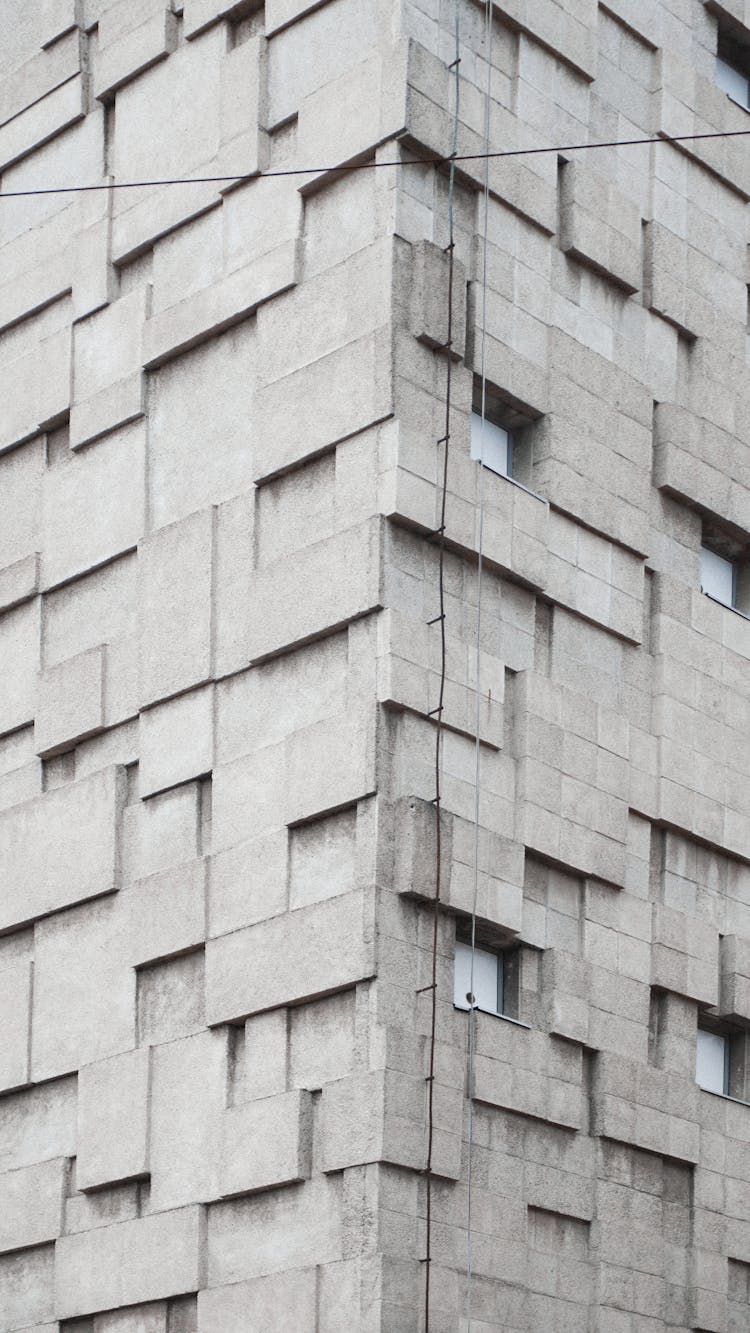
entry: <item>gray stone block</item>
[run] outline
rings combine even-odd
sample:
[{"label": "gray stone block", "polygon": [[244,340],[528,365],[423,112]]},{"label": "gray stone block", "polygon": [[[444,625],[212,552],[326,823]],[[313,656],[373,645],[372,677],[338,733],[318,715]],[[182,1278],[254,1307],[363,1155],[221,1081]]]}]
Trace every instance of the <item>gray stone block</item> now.
[{"label": "gray stone block", "polygon": [[[248,428],[252,385],[247,371],[255,356],[255,331],[253,322],[249,320],[219,337],[213,336],[222,322],[216,318],[205,326],[205,344],[157,369],[150,376],[149,430],[151,505],[154,527],[161,527],[182,519],[211,502],[220,502],[249,489],[253,479],[253,432]],[[155,317],[148,323],[149,337],[155,336]],[[216,300],[216,287],[210,287],[207,292]]]},{"label": "gray stone block", "polygon": [[143,326],[147,314],[150,288],[143,286],[75,325],[73,353],[74,399],[70,414],[71,446],[77,448],[105,433],[142,415],[143,410],[142,349]]},{"label": "gray stone block", "polygon": [[198,1289],[202,1284],[204,1217],[201,1207],[193,1206],[149,1216],[58,1239],[55,1256],[55,1312],[63,1319],[118,1307],[162,1299]]},{"label": "gray stone block", "polygon": [[317,1302],[315,1269],[307,1268],[259,1277],[252,1280],[204,1290],[198,1295],[198,1333],[210,1333],[219,1327],[226,1333],[244,1333],[250,1320],[270,1333],[282,1333],[292,1325],[311,1326],[316,1317]]},{"label": "gray stone block", "polygon": [[0,471],[2,502],[2,537],[0,541],[0,558],[4,569],[25,558],[37,548],[41,487],[44,468],[44,439],[38,438],[0,457]]},{"label": "gray stone block", "polygon": [[212,1024],[235,1020],[260,1011],[341,989],[373,973],[374,966],[371,909],[367,896],[357,891],[215,939],[207,943],[207,1021]]},{"label": "gray stone block", "polygon": [[48,469],[44,476],[43,497],[41,576],[45,589],[104,563],[114,556],[135,548],[144,531],[145,473],[145,430],[141,424],[134,424],[112,435],[76,456],[72,455],[62,463]]},{"label": "gray stone block", "polygon": [[174,15],[158,0],[142,0],[139,4],[127,7],[115,5],[106,8],[100,19],[97,68],[94,87],[95,95],[102,100],[112,95],[117,88],[155,64],[173,49],[176,41],[176,27]]},{"label": "gray stone block", "polygon": [[119,945],[121,929],[118,900],[112,898],[71,909],[69,913],[56,912],[36,924],[31,1055],[31,1073],[34,1082],[66,1074],[86,1064],[132,1048],[135,1043],[136,1009],[135,974],[121,963]]},{"label": "gray stone block", "polygon": [[204,978],[204,951],[200,948],[187,953],[143,966],[137,973],[137,1027],[139,1041],[145,1045],[166,1042],[201,1032],[205,1023]]},{"label": "gray stone block", "polygon": [[32,721],[34,716],[36,674],[39,668],[40,650],[40,601],[36,598],[0,616],[0,651],[4,661],[9,664],[4,683],[3,699],[0,703],[0,733],[13,731]]},{"label": "gray stone block", "polygon": [[30,1082],[30,1044],[33,965],[30,959],[21,957],[0,967],[0,1084],[4,1090],[22,1086]]},{"label": "gray stone block", "polygon": [[149,1152],[151,1175],[149,1207],[156,1213],[197,1200],[215,1198],[220,1192],[220,1147],[227,1081],[227,1036],[223,1030],[212,1032],[203,1031],[156,1046],[153,1051]]},{"label": "gray stone block", "polygon": [[156,873],[130,885],[124,905],[127,918],[125,951],[129,962],[136,966],[177,955],[201,945],[205,936],[206,902],[206,861],[194,860]]},{"label": "gray stone block", "polygon": [[[385,358],[388,342],[387,329],[364,335],[258,388],[255,406],[257,433],[254,470],[256,482],[264,481],[389,416],[392,410],[392,388]],[[316,407],[321,391],[326,394],[327,410],[323,417]]]},{"label": "gray stone block", "polygon": [[[116,822],[123,795],[122,774],[115,769],[109,769],[68,787],[64,787],[0,814],[0,853],[5,867],[6,893],[0,920],[4,927],[17,926],[69,905],[108,893],[117,888]],[[81,843],[79,831],[84,825],[87,831],[85,843]]]},{"label": "gray stone block", "polygon": [[561,174],[561,249],[610,276],[628,292],[637,291],[641,285],[641,219],[638,207],[605,179],[579,161],[566,161]]},{"label": "gray stone block", "polygon": [[29,1321],[54,1328],[51,1322],[57,1312],[54,1295],[55,1269],[55,1245],[39,1245],[31,1250],[0,1256],[0,1321],[7,1332],[29,1329]]},{"label": "gray stone block", "polygon": [[40,674],[34,727],[36,752],[43,758],[48,758],[67,749],[104,729],[104,698],[106,675],[106,649],[104,645],[87,651],[52,667]]},{"label": "gray stone block", "polygon": [[0,1166],[4,1172],[58,1158],[74,1157],[76,1150],[76,1076],[71,1076],[46,1085],[8,1094],[0,1102]]},{"label": "gray stone block", "polygon": [[76,1187],[83,1191],[146,1176],[149,1170],[148,1147],[148,1130],[151,1053],[149,1047],[116,1055],[98,1063],[84,1066],[79,1072],[78,1149],[76,1163]]},{"label": "gray stone block", "polygon": [[139,766],[139,789],[142,798],[211,772],[213,764],[214,689],[209,685],[180,696],[143,712],[140,719],[141,760]]},{"label": "gray stone block", "polygon": [[221,1158],[219,1177],[221,1195],[226,1197],[270,1189],[309,1178],[312,1143],[312,1109],[310,1094],[301,1090],[255,1100],[229,1109],[223,1115]]},{"label": "gray stone block", "polygon": [[63,1201],[68,1165],[66,1159],[54,1159],[3,1174],[2,1178],[4,1202],[3,1217],[0,1223],[0,1251],[4,1251],[36,1246],[56,1239],[62,1233]]},{"label": "gray stone block", "polygon": [[0,572],[0,613],[9,610],[33,598],[39,590],[39,559],[36,553],[13,563]]},{"label": "gray stone block", "polygon": [[[265,569],[257,570],[250,589],[247,620],[247,650],[249,661],[259,661],[284,647],[288,649],[327,630],[332,630],[379,605],[379,569],[377,559],[379,532],[377,523],[372,521],[311,545]],[[341,574],[335,585],[327,584],[319,575],[332,564]]]},{"label": "gray stone block", "polygon": [[179,693],[206,680],[211,671],[211,594],[214,511],[208,508],[168,527],[159,530],[146,539],[139,549],[139,579],[141,610],[140,688],[143,704]]}]

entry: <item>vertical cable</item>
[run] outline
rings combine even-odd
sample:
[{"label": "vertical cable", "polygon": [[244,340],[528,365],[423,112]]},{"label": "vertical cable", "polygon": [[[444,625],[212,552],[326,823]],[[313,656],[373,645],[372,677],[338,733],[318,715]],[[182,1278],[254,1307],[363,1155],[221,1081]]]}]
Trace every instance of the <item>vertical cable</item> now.
[{"label": "vertical cable", "polygon": [[[486,411],[486,316],[489,182],[489,158],[485,158],[482,246],[480,373],[481,377],[481,409],[480,452],[478,476],[478,552],[476,589],[477,615],[475,657],[475,738],[473,882],[471,933],[470,983],[469,990],[471,1006],[468,1023],[468,1063],[467,1224],[467,1272],[466,1311],[467,1333],[471,1333],[473,1264],[472,1237],[473,1101],[476,1014],[474,1008],[474,974],[479,871],[481,720],[481,615],[483,568],[484,486],[484,434]],[[485,50],[487,66],[484,126],[485,151],[489,153],[491,100],[492,53],[492,0],[485,0]]]},{"label": "vertical cable", "polygon": [[443,712],[446,677],[445,585],[444,573],[445,557],[445,530],[452,396],[453,296],[454,280],[454,218],[455,162],[458,146],[460,78],[460,21],[457,9],[455,21],[455,57],[450,67],[454,72],[455,102],[452,151],[450,159],[448,204],[448,282],[447,305],[445,411],[444,434],[438,445],[443,445],[443,451],[439,526],[437,532],[439,543],[438,577],[439,581],[440,671],[438,707],[433,711],[436,717],[435,758],[435,791],[436,845],[431,980],[431,1007],[428,1085],[426,1183],[426,1226],[424,1306],[425,1312],[424,1331],[430,1333],[430,1288],[432,1253],[432,1168],[434,1133],[434,1094],[437,1006],[437,970],[442,862],[442,838],[441,829]]}]

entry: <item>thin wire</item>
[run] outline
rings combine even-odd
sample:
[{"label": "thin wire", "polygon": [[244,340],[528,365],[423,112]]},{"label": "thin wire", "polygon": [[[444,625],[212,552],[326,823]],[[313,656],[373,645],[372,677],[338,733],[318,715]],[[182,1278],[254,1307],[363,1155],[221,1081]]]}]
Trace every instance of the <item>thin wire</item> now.
[{"label": "thin wire", "polygon": [[[478,549],[476,591],[477,615],[475,661],[475,739],[473,881],[470,966],[467,1079],[468,1094],[467,1173],[467,1272],[466,1311],[467,1333],[471,1333],[472,1315],[473,1253],[472,1245],[473,1199],[472,1175],[473,1167],[473,1093],[476,1017],[474,1006],[474,979],[479,872],[481,683],[481,621],[483,561],[484,497],[484,440],[486,409],[486,323],[489,189],[489,159],[485,167],[482,242],[482,286],[480,361],[481,389],[481,415],[478,484]],[[492,21],[492,0],[486,0],[485,23],[485,49],[487,64],[484,129],[485,143],[489,146],[490,128],[493,26]]]},{"label": "thin wire", "polygon": [[428,1086],[426,1181],[426,1233],[425,1252],[424,1331],[430,1333],[430,1313],[432,1246],[432,1167],[434,1132],[434,1096],[437,1010],[437,971],[442,865],[442,835],[441,826],[443,713],[447,666],[445,615],[445,532],[452,397],[454,253],[455,244],[454,233],[455,157],[458,143],[460,88],[460,20],[457,8],[455,22],[455,102],[453,136],[453,154],[450,161],[448,201],[448,287],[447,298],[445,419],[443,440],[442,483],[440,504],[438,577],[439,583],[440,673],[438,705],[436,710],[435,763],[435,792],[436,846],[431,977],[431,1007]]},{"label": "thin wire", "polygon": [[241,184],[254,180],[335,173],[344,174],[359,170],[372,170],[389,167],[426,166],[447,166],[453,163],[505,159],[552,153],[558,154],[600,149],[665,144],[677,144],[706,140],[727,139],[750,136],[750,129],[739,131],[721,131],[675,135],[661,135],[638,138],[502,150],[470,154],[433,155],[385,160],[370,160],[345,164],[330,164],[225,175],[153,179],[102,183],[90,185],[73,184],[22,190],[0,191],[0,199],[5,199],[51,195],[203,184]]}]

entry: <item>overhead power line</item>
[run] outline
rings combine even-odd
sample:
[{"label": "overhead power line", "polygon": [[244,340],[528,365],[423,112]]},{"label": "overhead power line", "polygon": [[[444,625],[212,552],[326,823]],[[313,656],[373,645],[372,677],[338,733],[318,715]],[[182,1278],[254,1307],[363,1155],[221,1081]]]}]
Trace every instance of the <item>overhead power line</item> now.
[{"label": "overhead power line", "polygon": [[381,161],[370,160],[346,164],[332,164],[299,167],[229,175],[199,176],[99,183],[62,185],[19,190],[0,191],[0,199],[106,191],[204,184],[237,184],[253,180],[300,176],[314,176],[337,172],[344,173],[360,170],[414,166],[447,166],[451,164],[524,157],[553,153],[557,154],[634,146],[678,144],[700,141],[738,138],[750,136],[750,129],[733,131],[719,131],[668,136],[662,135],[637,138],[512,149],[468,154],[430,155]]}]

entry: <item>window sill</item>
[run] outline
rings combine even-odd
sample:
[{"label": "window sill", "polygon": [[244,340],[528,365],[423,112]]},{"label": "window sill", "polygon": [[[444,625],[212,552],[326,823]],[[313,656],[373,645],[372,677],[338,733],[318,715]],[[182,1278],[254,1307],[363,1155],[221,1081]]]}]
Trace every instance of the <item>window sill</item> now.
[{"label": "window sill", "polygon": [[473,1006],[471,1009],[467,1006],[458,1005],[454,1003],[453,1007],[456,1012],[460,1012],[468,1014],[472,1012],[481,1013],[491,1017],[496,1018],[520,1028],[529,1031],[531,1030],[531,1025],[518,1019],[513,1018],[512,1016],[484,1009],[479,1006]]},{"label": "window sill", "polygon": [[733,613],[746,621],[750,621],[750,615],[739,608],[735,606],[728,604],[701,588],[701,593],[716,605]]},{"label": "window sill", "polygon": [[515,478],[507,473],[500,472],[478,459],[474,460],[487,471],[509,483],[532,498],[547,506],[548,502],[544,497],[535,492]]},{"label": "window sill", "polygon": [[725,90],[721,91],[725,91],[725,95],[730,102],[741,109],[746,113],[750,113],[750,107],[745,103],[740,101]]},{"label": "window sill", "polygon": [[731,1096],[730,1094],[718,1092],[713,1089],[706,1088],[699,1084],[696,1084],[699,1090],[717,1098],[750,1108],[750,1101]]}]

